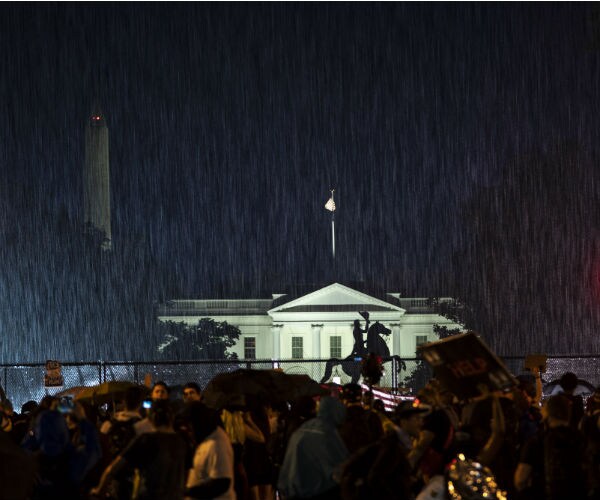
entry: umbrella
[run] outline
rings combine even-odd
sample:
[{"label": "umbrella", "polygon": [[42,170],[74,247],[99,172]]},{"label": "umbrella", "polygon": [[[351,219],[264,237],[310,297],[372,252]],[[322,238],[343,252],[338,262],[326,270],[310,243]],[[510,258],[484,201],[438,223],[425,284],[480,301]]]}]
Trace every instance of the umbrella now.
[{"label": "umbrella", "polygon": [[327,390],[322,388],[319,384],[306,375],[289,375],[277,370],[254,370],[240,369],[232,372],[219,374],[210,381],[203,392],[203,400],[208,407],[221,408],[229,405],[244,406],[246,396],[259,396],[271,402],[291,401],[301,396],[312,396],[328,394]]},{"label": "umbrella", "polygon": [[308,375],[302,374],[286,374],[282,372],[277,372],[284,376],[276,376],[280,384],[279,394],[287,401],[292,401],[301,397],[306,396],[312,397],[317,396],[324,396],[330,394],[330,390],[326,387],[322,387],[319,383],[312,379]]},{"label": "umbrella", "polygon": [[126,381],[109,381],[98,385],[86,388],[75,396],[75,401],[86,402],[90,402],[93,404],[102,404],[109,403],[124,397],[128,389],[132,387],[141,387],[134,383]]},{"label": "umbrella", "polygon": [[59,398],[67,397],[74,398],[78,396],[81,392],[89,389],[89,387],[85,386],[75,386],[68,388],[61,391],[53,395],[56,397]]},{"label": "umbrella", "polygon": [[245,406],[245,396],[249,395],[256,396],[266,396],[268,393],[268,388],[259,383],[253,378],[251,374],[254,370],[248,370],[240,369],[232,372],[222,373],[215,376],[206,386],[202,394],[202,401],[208,406],[214,408],[222,408],[228,406]]},{"label": "umbrella", "polygon": [[[594,393],[595,389],[594,385],[582,379],[578,379],[578,384],[574,391],[574,395],[580,395],[585,398],[589,396]],[[563,392],[559,379],[550,382],[544,385],[543,392],[545,397],[552,396]]]}]

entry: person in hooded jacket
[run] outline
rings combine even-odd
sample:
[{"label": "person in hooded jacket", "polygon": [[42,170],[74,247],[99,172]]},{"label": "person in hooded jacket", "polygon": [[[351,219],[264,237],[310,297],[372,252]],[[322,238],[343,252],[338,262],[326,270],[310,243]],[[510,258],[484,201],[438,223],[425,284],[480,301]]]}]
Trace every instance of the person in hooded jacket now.
[{"label": "person in hooded jacket", "polygon": [[332,499],[339,498],[339,485],[336,478],[339,474],[339,468],[349,455],[348,451],[338,432],[338,426],[343,422],[345,414],[345,406],[337,399],[326,397],[321,399],[316,417],[302,424],[291,436],[285,455],[278,479],[278,489],[283,498],[287,500],[304,499]]},{"label": "person in hooded jacket", "polygon": [[73,428],[77,431],[76,436],[72,436],[64,414],[58,405],[56,409],[43,410],[36,418],[32,429],[28,434],[22,444],[22,448],[30,452],[37,466],[39,479],[36,485],[34,495],[34,499],[76,498],[85,476],[100,458],[101,454],[100,444],[95,426],[87,420],[80,410]]}]

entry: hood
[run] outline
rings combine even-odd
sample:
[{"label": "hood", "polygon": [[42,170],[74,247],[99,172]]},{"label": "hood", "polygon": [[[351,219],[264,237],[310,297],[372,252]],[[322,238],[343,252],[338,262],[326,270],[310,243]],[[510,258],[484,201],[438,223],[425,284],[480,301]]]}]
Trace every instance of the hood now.
[{"label": "hood", "polygon": [[319,406],[317,413],[317,417],[330,424],[337,426],[341,424],[345,417],[346,410],[344,405],[338,399],[330,397],[322,397]]},{"label": "hood", "polygon": [[38,418],[35,427],[35,437],[39,445],[40,450],[45,454],[49,456],[56,456],[63,452],[69,443],[69,433],[65,418],[62,414],[55,410],[48,410],[41,413]]}]

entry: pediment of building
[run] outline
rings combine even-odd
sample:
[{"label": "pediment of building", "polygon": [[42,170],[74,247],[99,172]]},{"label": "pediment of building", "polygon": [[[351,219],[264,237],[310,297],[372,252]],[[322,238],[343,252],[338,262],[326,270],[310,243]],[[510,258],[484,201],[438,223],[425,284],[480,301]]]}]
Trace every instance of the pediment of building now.
[{"label": "pediment of building", "polygon": [[300,313],[313,312],[353,312],[358,311],[381,312],[396,312],[403,313],[406,311],[400,307],[338,283],[334,283],[325,287],[280,305],[268,311],[269,316],[275,313],[292,313],[296,312]]}]

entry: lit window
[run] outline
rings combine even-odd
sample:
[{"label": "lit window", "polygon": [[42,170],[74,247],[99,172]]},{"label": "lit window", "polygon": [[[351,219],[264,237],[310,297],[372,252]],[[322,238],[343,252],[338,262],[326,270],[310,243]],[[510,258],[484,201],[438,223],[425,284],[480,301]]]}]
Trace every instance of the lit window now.
[{"label": "lit window", "polygon": [[254,337],[244,337],[244,359],[256,359],[256,338]]},{"label": "lit window", "polygon": [[330,339],[330,358],[340,358],[342,357],[341,350],[341,336],[331,336]]},{"label": "lit window", "polygon": [[418,348],[420,346],[428,342],[428,336],[426,335],[417,335],[415,338],[416,347]]},{"label": "lit window", "polygon": [[303,338],[301,337],[292,337],[292,359],[303,359]]}]

